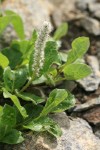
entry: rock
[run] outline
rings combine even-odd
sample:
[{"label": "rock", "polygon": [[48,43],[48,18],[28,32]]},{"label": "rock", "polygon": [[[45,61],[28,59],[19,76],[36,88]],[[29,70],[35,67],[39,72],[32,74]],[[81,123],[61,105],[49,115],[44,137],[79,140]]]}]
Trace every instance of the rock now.
[{"label": "rock", "polygon": [[34,28],[39,29],[41,25],[42,23],[43,25],[43,21],[47,20],[50,21],[50,14],[52,13],[53,9],[53,5],[46,0],[27,0],[29,1],[23,0],[7,0],[2,3],[2,7],[3,11],[9,9],[17,13],[22,17],[24,24],[27,37],[30,37],[32,32]]},{"label": "rock", "polygon": [[79,0],[76,2],[76,6],[80,9],[82,10],[86,10],[88,6],[88,4],[90,4],[96,2],[96,0],[87,0],[81,1],[83,0]]},{"label": "rock", "polygon": [[73,119],[73,117],[70,121],[70,128],[67,127],[67,122],[66,117],[64,113],[61,113],[59,118],[59,114],[53,115],[53,119],[59,122],[62,127],[63,135],[59,138],[57,138],[57,139],[52,136],[48,134],[44,133],[38,134],[40,133],[28,134],[26,136],[26,141],[21,144],[12,146],[8,145],[4,146],[4,149],[1,150],[36,150],[99,150],[100,146],[100,139],[96,137],[93,133],[91,128],[88,123],[84,120],[79,118]]},{"label": "rock", "polygon": [[95,98],[87,101],[86,103],[77,105],[73,111],[75,112],[79,112],[92,108],[97,106],[100,105],[100,97],[96,98]]},{"label": "rock", "polygon": [[83,79],[77,81],[84,89],[86,91],[93,91],[97,89],[98,89],[98,87],[100,83],[100,74],[99,67],[99,63],[98,59],[94,56],[87,56],[87,61],[89,65],[90,65],[93,71],[93,73],[87,77]]},{"label": "rock", "polygon": [[98,11],[95,11],[93,15],[95,15],[93,16],[100,20],[100,10],[96,10]]},{"label": "rock", "polygon": [[76,82],[72,81],[66,81],[68,80],[65,81],[61,84],[60,84],[59,88],[64,89],[65,89],[71,92],[75,89],[77,85]]},{"label": "rock", "polygon": [[92,13],[97,11],[100,10],[100,3],[90,3],[88,6],[90,12],[92,12]]},{"label": "rock", "polygon": [[80,11],[80,14],[78,9],[76,9],[75,4],[76,0],[71,0],[70,4],[69,1],[70,0],[49,0],[49,2],[51,2],[55,7],[55,8],[52,14],[52,18],[55,26],[59,26],[62,22],[71,20],[80,18],[84,15],[82,15]]},{"label": "rock", "polygon": [[99,69],[100,67],[100,42],[97,42],[97,55],[99,62]]},{"label": "rock", "polygon": [[94,132],[96,136],[100,138],[100,125],[98,128],[97,126],[95,131],[96,132]]},{"label": "rock", "polygon": [[99,64],[99,62],[96,56],[91,56],[87,55],[86,58],[86,62],[92,67],[93,71],[94,73],[95,71],[95,74],[99,77],[100,77]]},{"label": "rock", "polygon": [[100,35],[100,22],[97,20],[93,18],[89,17],[84,17],[86,18],[81,19],[80,23],[83,28],[87,30],[87,32],[92,34],[96,36],[99,35]]},{"label": "rock", "polygon": [[98,88],[100,81],[98,81],[98,78],[93,74],[81,80],[78,80],[78,83],[83,87],[85,91],[95,91],[97,88],[98,90]]},{"label": "rock", "polygon": [[93,124],[96,125],[100,125],[100,106],[98,106],[89,110],[83,114],[83,118],[87,120],[88,122]]},{"label": "rock", "polygon": [[[96,0],[84,0],[83,3],[87,3],[87,4],[96,2]],[[83,2],[80,0],[78,0],[78,2]]]}]

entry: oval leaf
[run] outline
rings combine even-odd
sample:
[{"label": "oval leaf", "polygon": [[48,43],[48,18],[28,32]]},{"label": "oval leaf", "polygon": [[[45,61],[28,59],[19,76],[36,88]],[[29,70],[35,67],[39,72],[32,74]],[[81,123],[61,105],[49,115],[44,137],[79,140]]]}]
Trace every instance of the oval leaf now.
[{"label": "oval leaf", "polygon": [[62,23],[64,24],[61,24],[55,32],[54,35],[54,39],[57,40],[58,40],[67,34],[68,28],[68,24],[66,23]]},{"label": "oval leaf", "polygon": [[92,72],[90,67],[85,64],[75,63],[76,64],[72,64],[65,66],[65,68],[63,70],[65,76],[67,80],[76,80],[81,79],[91,74]]},{"label": "oval leaf", "polygon": [[46,104],[43,110],[40,115],[40,118],[42,115],[42,117],[47,115],[49,113],[63,101],[67,98],[68,94],[66,90],[62,89],[54,89],[50,94]]},{"label": "oval leaf", "polygon": [[55,106],[54,110],[52,110],[53,113],[57,113],[62,112],[74,106],[75,104],[75,99],[74,95],[72,95],[69,91],[68,93],[68,97],[61,103],[56,107]]},{"label": "oval leaf", "polygon": [[16,96],[17,95],[13,95],[10,93],[4,88],[3,89],[3,94],[4,98],[10,98],[13,102],[21,114],[24,118],[28,117],[28,116],[24,107],[22,107],[19,100]]},{"label": "oval leaf", "polygon": [[67,64],[70,64],[77,60],[77,59],[82,57],[87,51],[89,47],[90,44],[89,39],[88,37],[78,37],[80,38],[76,38],[72,43],[72,50],[69,51],[67,60]]},{"label": "oval leaf", "polygon": [[0,54],[0,65],[3,69],[8,66],[9,62],[8,58],[6,56],[1,53]]}]

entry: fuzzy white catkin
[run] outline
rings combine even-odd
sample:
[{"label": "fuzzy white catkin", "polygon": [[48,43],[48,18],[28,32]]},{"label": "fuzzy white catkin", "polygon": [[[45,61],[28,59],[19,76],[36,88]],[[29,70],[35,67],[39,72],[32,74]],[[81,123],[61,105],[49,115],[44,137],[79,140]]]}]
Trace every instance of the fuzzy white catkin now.
[{"label": "fuzzy white catkin", "polygon": [[33,65],[32,66],[33,72],[38,78],[40,71],[40,69],[42,69],[44,64],[45,56],[45,52],[44,51],[46,44],[46,43],[48,39],[49,34],[51,30],[51,27],[49,22],[45,21],[43,24],[43,25],[40,31],[37,39],[35,43],[35,50],[33,54]]}]

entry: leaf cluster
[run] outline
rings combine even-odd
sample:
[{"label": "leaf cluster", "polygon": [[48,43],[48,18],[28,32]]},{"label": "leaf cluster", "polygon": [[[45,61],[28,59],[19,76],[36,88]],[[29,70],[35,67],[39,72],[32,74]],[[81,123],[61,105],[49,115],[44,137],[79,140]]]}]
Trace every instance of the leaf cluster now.
[{"label": "leaf cluster", "polygon": [[[34,73],[32,69],[33,58],[35,42],[37,39],[37,31],[33,30],[32,37],[28,40],[26,39],[22,20],[19,15],[11,11],[6,11],[4,15],[0,17],[0,35],[1,37],[6,27],[11,24],[16,32],[19,38],[18,40],[13,40],[8,47],[1,49],[0,54],[0,98],[3,94],[3,100],[7,99],[8,102],[4,103],[4,105],[0,104],[0,142],[11,144],[16,144],[22,142],[24,139],[22,135],[22,131],[31,130],[34,132],[42,132],[46,131],[57,137],[57,136],[61,136],[61,130],[58,124],[52,120],[49,116],[50,113],[59,113],[64,111],[74,106],[75,102],[75,98],[70,92],[65,89],[60,89],[54,88],[59,82],[66,80],[77,80],[83,78],[87,76],[91,73],[91,68],[82,62],[81,60],[83,56],[87,51],[89,47],[90,43],[89,42],[89,38],[85,37],[80,37],[75,39],[72,43],[71,49],[65,54],[58,51],[59,47],[57,42],[64,36],[65,36],[68,30],[68,24],[64,23],[56,30],[53,37],[48,39],[45,48],[45,60],[43,68],[41,69],[39,77],[33,77]],[[53,86],[53,90],[48,94],[50,95],[45,95],[42,89],[44,85],[48,88]],[[38,88],[38,93],[34,90]],[[9,103],[10,99],[12,101]]]}]

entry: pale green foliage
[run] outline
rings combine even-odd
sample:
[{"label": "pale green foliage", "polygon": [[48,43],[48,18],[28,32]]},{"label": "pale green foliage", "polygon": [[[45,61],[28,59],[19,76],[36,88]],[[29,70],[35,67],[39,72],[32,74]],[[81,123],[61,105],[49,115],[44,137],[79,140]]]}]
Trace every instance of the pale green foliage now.
[{"label": "pale green foliage", "polygon": [[21,137],[21,132],[13,128],[16,126],[16,113],[14,108],[6,104],[3,109],[2,112],[1,116],[0,117],[0,141],[6,143],[10,144],[14,144],[17,143],[15,144],[22,142],[24,140],[22,136]]},{"label": "pale green foliage", "polygon": [[84,37],[80,37],[76,39],[72,42],[72,49],[69,51],[67,60],[67,64],[69,64],[75,62],[78,58],[82,58],[82,57],[86,52],[88,49],[90,44],[89,39],[90,38]]},{"label": "pale green foliage", "polygon": [[[66,89],[55,89],[54,87],[60,82],[66,80],[77,80],[83,78],[87,76],[91,73],[91,68],[87,65],[82,62],[81,59],[88,49],[90,44],[88,37],[80,37],[76,39],[72,42],[72,46],[71,50],[64,54],[58,51],[58,40],[62,37],[66,35],[68,28],[68,24],[64,23],[57,29],[55,33],[53,38],[48,38],[48,40],[44,42],[40,42],[41,46],[39,45],[39,52],[38,50],[39,60],[37,57],[35,48],[38,47],[37,43],[39,43],[38,34],[34,29],[32,36],[29,40],[25,40],[25,34],[22,21],[18,15],[11,11],[6,11],[4,16],[0,16],[0,36],[4,31],[9,24],[13,25],[13,26],[20,40],[14,40],[8,47],[1,50],[0,57],[0,91],[1,93],[0,98],[3,94],[4,101],[7,99],[8,101],[11,100],[11,106],[5,103],[0,108],[0,142],[11,144],[16,144],[21,142],[24,140],[22,136],[22,131],[30,130],[38,132],[46,131],[50,133],[56,137],[61,136],[62,132],[58,124],[52,120],[49,116],[50,113],[57,113],[62,112],[74,106],[75,104],[75,97]],[[35,61],[39,64],[37,68],[39,72],[38,76],[33,68]],[[49,94],[49,96],[44,92],[50,87],[54,88]],[[42,67],[40,64],[42,57],[39,56],[43,54],[43,60]],[[47,89],[44,88],[44,85],[46,85]],[[41,53],[41,47],[43,53]]]},{"label": "pale green foliage", "polygon": [[67,80],[76,80],[84,78],[86,76],[88,76],[91,72],[91,71],[90,67],[85,64],[79,63],[72,63],[74,64],[66,65],[63,70],[65,76]]},{"label": "pale green foliage", "polygon": [[1,53],[0,54],[0,65],[3,69],[8,66],[9,62],[9,61],[6,56]]},{"label": "pale green foliage", "polygon": [[67,34],[68,30],[68,24],[66,23],[62,23],[64,24],[61,24],[55,32],[54,37],[55,40],[60,40],[60,38],[61,38]]},{"label": "pale green foliage", "polygon": [[20,17],[20,16],[15,13],[11,11],[5,11],[5,16],[1,17],[0,18],[0,34],[2,34],[6,27],[10,24],[12,24],[16,32],[21,39],[24,39],[25,37],[23,23]]}]

